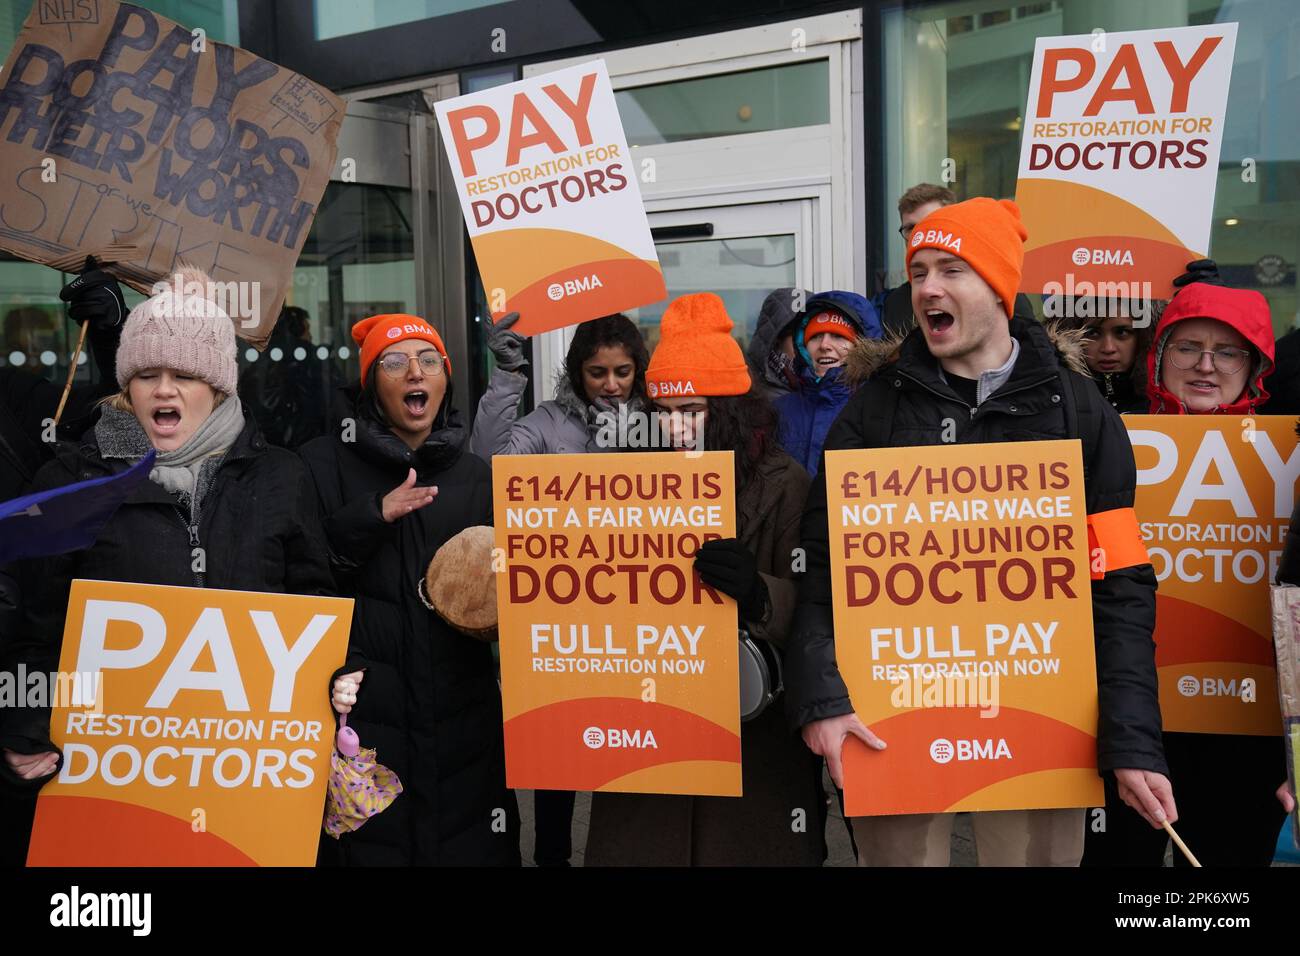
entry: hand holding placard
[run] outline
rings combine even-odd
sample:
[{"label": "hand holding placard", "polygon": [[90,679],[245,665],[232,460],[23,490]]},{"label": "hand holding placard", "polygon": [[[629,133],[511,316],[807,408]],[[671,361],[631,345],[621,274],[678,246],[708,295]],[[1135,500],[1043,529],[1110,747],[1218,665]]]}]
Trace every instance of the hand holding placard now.
[{"label": "hand holding placard", "polygon": [[838,788],[843,789],[842,749],[845,739],[850,735],[857,737],[870,747],[878,751],[886,749],[887,744],[866,727],[854,712],[846,715],[811,722],[802,729],[802,738],[812,752],[825,758],[833,781]]},{"label": "hand holding placard", "polygon": [[57,751],[50,751],[34,754],[20,754],[5,747],[3,752],[6,763],[11,771],[24,780],[36,780],[49,775],[53,773],[58,765],[59,755]]}]

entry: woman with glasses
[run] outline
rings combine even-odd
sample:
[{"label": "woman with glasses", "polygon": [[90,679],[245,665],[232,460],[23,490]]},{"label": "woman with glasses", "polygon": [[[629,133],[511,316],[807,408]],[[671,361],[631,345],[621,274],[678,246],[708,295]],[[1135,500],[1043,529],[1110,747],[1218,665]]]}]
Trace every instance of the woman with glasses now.
[{"label": "woman with glasses", "polygon": [[514,795],[505,786],[501,699],[490,645],[456,631],[423,604],[416,589],[438,547],[467,527],[493,523],[489,465],[465,450],[466,434],[452,403],[451,367],[440,335],[422,318],[399,314],[372,316],[354,325],[352,335],[360,347],[361,380],[347,390],[335,434],[312,440],[301,452],[318,493],[330,556],[341,594],[355,599],[347,662],[332,683],[332,704],[381,762],[399,775],[404,791],[390,807],[341,839],[322,838],[321,862],[348,865],[519,865],[518,813]]},{"label": "woman with glasses", "polygon": [[[1269,397],[1262,381],[1274,370],[1274,340],[1268,302],[1260,293],[1197,281],[1188,284],[1174,296],[1158,321],[1146,367],[1151,414],[1208,414],[1249,417]],[[1164,746],[1179,814],[1178,832],[1204,866],[1269,866],[1285,815],[1277,783],[1285,778],[1285,753],[1281,736],[1264,736],[1165,732]],[[1120,801],[1108,785],[1104,831],[1089,827],[1083,865],[1162,865],[1168,835],[1149,826]],[[1260,699],[1276,693],[1276,687],[1258,688]],[[1173,854],[1176,865],[1186,864],[1180,853]]]}]

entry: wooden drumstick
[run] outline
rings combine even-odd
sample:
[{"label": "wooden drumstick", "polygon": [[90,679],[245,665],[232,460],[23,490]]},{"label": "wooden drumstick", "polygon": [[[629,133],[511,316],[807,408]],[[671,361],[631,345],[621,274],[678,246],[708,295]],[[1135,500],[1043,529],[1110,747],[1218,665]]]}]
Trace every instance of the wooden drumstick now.
[{"label": "wooden drumstick", "polygon": [[1193,867],[1201,868],[1201,865],[1172,827],[1167,820],[1162,821],[1162,826]]}]

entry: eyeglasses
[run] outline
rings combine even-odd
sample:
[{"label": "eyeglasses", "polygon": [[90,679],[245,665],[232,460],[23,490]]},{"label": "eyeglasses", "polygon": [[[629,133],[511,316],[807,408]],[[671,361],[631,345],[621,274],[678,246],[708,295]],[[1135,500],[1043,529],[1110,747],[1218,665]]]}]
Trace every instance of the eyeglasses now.
[{"label": "eyeglasses", "polygon": [[1199,364],[1203,354],[1211,354],[1214,368],[1223,374],[1231,374],[1240,370],[1251,354],[1248,350],[1232,347],[1224,347],[1212,350],[1198,349],[1197,344],[1189,342],[1179,342],[1171,345],[1169,349],[1170,359],[1174,366],[1181,370],[1191,370]]},{"label": "eyeglasses", "polygon": [[378,363],[381,370],[390,377],[397,378],[406,374],[413,359],[418,359],[422,371],[429,375],[438,375],[442,373],[444,366],[443,356],[437,351],[432,349],[427,349],[413,356],[400,352],[391,352],[382,356]]},{"label": "eyeglasses", "polygon": [[909,240],[912,232],[915,228],[916,224],[905,224],[898,227],[898,232],[905,241]]}]

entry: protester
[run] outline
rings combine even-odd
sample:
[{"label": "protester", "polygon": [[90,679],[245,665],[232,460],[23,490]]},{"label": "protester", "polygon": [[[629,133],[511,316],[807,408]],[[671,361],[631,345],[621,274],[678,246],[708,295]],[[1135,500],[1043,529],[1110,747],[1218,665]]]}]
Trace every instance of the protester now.
[{"label": "protester", "polygon": [[[721,298],[710,292],[674,299],[663,315],[659,342],[645,376],[651,396],[669,382],[676,394],[654,399],[677,446],[697,449],[702,433],[704,449],[734,452],[738,538],[710,541],[701,547],[694,564],[701,581],[736,600],[740,624],[756,638],[784,645],[795,601],[792,562],[808,475],[778,445],[775,411],[752,382]],[[779,708],[770,708],[741,726],[743,797],[732,798],[599,792],[593,794],[586,865],[820,865],[825,858],[825,798],[820,785],[820,763],[785,729]],[[805,827],[791,826],[795,810],[804,810]]]},{"label": "protester", "polygon": [[[173,287],[141,303],[128,314],[115,360],[118,391],[103,408],[99,421],[76,445],[65,445],[36,474],[32,490],[39,491],[123,472],[152,450],[158,454],[149,479],[129,495],[89,549],[24,563],[20,576],[27,599],[21,627],[5,645],[4,664],[11,671],[21,662],[29,672],[57,672],[71,582],[80,579],[265,592],[329,594],[332,586],[310,485],[300,461],[293,455],[268,446],[236,397],[235,323],[210,300],[188,291],[193,282],[210,289],[210,279],[199,270],[182,267]],[[0,780],[34,794],[60,767],[62,756],[51,740],[49,706],[0,708]]]},{"label": "protester", "polygon": [[[914,310],[922,322],[896,349],[877,340],[861,339],[848,359],[849,374],[862,382],[828,435],[825,450],[1071,438],[1082,439],[1087,514],[1109,514],[1095,529],[1112,558],[1103,578],[1091,582],[1099,699],[1098,764],[1101,774],[1117,779],[1120,794],[1153,825],[1178,819],[1160,742],[1160,719],[1153,645],[1155,576],[1144,554],[1119,540],[1139,535],[1132,509],[1136,474],[1131,445],[1118,416],[1089,383],[1082,356],[1064,340],[1058,347],[1042,326],[1012,314],[1021,275],[1025,232],[1015,203],[981,198],[938,209],[917,226],[923,236],[908,248]],[[835,661],[825,468],[812,484],[802,526],[802,544],[807,561],[787,664],[787,710],[812,752],[826,756],[834,782],[842,786],[841,747],[848,734],[879,750],[887,745],[859,720]],[[1077,865],[1084,848],[1084,810],[1062,809],[972,813],[979,860],[984,865]],[[953,816],[949,813],[854,818],[861,865],[947,865]],[[1114,542],[1106,529],[1122,528]]]},{"label": "protester", "polygon": [[[1273,371],[1274,342],[1267,300],[1257,291],[1231,289],[1204,281],[1189,281],[1175,294],[1157,323],[1147,368],[1151,414],[1222,414],[1236,417],[1251,415],[1268,397],[1263,380]],[[1162,737],[1181,816],[1179,833],[1203,866],[1269,866],[1286,812],[1276,798],[1278,776],[1285,773],[1285,751],[1282,736],[1166,732]],[[1089,829],[1085,865],[1161,866],[1168,843],[1166,833],[1151,831],[1121,805],[1108,785],[1105,830]],[[1179,852],[1174,854],[1175,865],[1188,865]],[[1261,695],[1274,692],[1261,687]]]},{"label": "protester", "polygon": [[[115,279],[88,258],[85,270],[61,289],[60,298],[68,304],[68,315],[80,324],[88,323],[87,341],[99,375],[95,382],[72,388],[56,437],[74,440],[93,424],[98,400],[112,393],[115,387],[114,356],[127,310],[121,290]],[[53,419],[61,397],[63,385],[18,366],[8,365],[0,369],[0,502],[22,495],[41,466],[52,457],[53,443],[48,440],[47,422]]]},{"label": "protester", "polygon": [[471,439],[471,452],[486,460],[497,454],[568,454],[615,450],[601,445],[612,429],[603,428],[603,412],[617,411],[622,405],[629,412],[645,410],[646,347],[636,324],[620,313],[578,324],[566,355],[565,366],[556,383],[554,399],[542,403],[523,419],[518,418],[518,405],[528,382],[522,337],[510,330],[519,317],[513,312],[489,326],[488,344],[498,364],[480,401]]},{"label": "protester", "polygon": [[[1294,507],[1285,540],[1283,553],[1277,573],[1277,584],[1300,586],[1300,499]],[[1282,806],[1285,813],[1294,813],[1296,808],[1296,795],[1288,779],[1276,790],[1276,796]],[[1297,437],[1300,437],[1300,420],[1296,426]]]},{"label": "protester", "polygon": [[[915,226],[931,213],[958,200],[953,192],[946,187],[928,183],[920,183],[906,190],[899,199],[897,205],[900,221],[899,232],[906,246]],[[915,328],[916,322],[913,314],[910,284],[904,283],[886,295],[881,306],[882,323],[885,335],[902,337]]]},{"label": "protester", "polygon": [[1121,315],[1096,315],[1086,318],[1068,319],[1061,323],[1064,328],[1078,329],[1083,335],[1084,356],[1095,383],[1106,401],[1121,414],[1144,414],[1147,410],[1145,383],[1146,356],[1151,337],[1149,323],[1135,322],[1126,302]]},{"label": "protester", "polygon": [[332,565],[342,594],[355,599],[347,660],[333,681],[333,702],[366,747],[403,782],[404,792],[390,807],[341,839],[322,838],[321,863],[348,865],[519,865],[518,814],[514,794],[505,787],[501,699],[491,645],[458,632],[425,606],[416,589],[438,547],[467,527],[492,524],[492,487],[489,465],[466,451],[464,429],[452,404],[451,368],[441,336],[424,320],[408,314],[370,316],[351,328],[360,350],[361,379],[343,392],[334,434],[313,440],[301,450],[318,496]]},{"label": "protester", "polygon": [[[493,454],[549,454],[614,451],[614,445],[602,447],[600,413],[621,407],[643,414],[648,352],[636,324],[620,313],[580,323],[575,331],[566,356],[565,367],[557,383],[555,399],[543,404],[521,420],[516,420],[519,402],[528,380],[523,337],[511,330],[519,315],[512,312],[494,323],[489,319],[488,345],[497,364],[476,415],[471,448],[488,461]],[[572,791],[534,790],[534,863],[539,866],[567,866],[572,853],[571,831],[575,795]]]},{"label": "protester", "polygon": [[811,474],[816,474],[826,434],[853,391],[843,374],[845,358],[859,337],[881,338],[882,330],[874,309],[865,298],[852,292],[830,291],[811,297],[797,323],[794,339],[797,344],[795,367],[800,387],[775,401],[780,420],[780,441],[783,448]]},{"label": "protester", "polygon": [[747,348],[746,357],[752,376],[764,387],[769,398],[774,400],[797,389],[800,383],[794,366],[796,354],[794,338],[795,327],[812,293],[802,289],[786,287],[775,289],[766,296],[760,310],[754,333]]},{"label": "protester", "polygon": [[306,310],[295,306],[285,306],[264,350],[241,376],[239,390],[248,411],[257,421],[270,444],[294,450],[327,432],[330,401],[341,383],[332,363],[319,357],[310,336],[310,315]]},{"label": "protester", "polygon": [[1269,400],[1259,407],[1260,414],[1300,415],[1300,329],[1294,328],[1276,340],[1275,350],[1276,372],[1270,385],[1271,394]]},{"label": "protester", "polygon": [[[1300,500],[1296,501],[1289,527],[1285,538],[1284,547],[1277,573],[1277,583],[1296,586],[1300,586]],[[1300,438],[1300,421],[1297,421],[1296,434]]]}]

